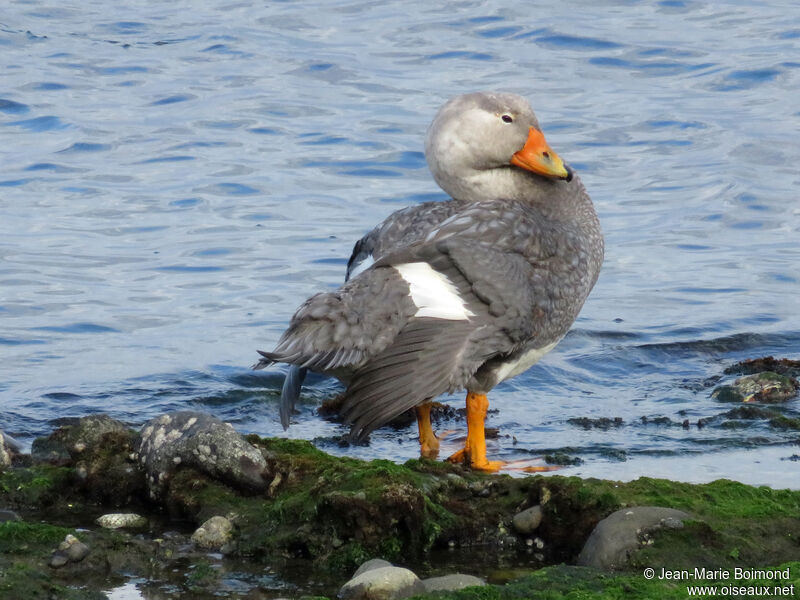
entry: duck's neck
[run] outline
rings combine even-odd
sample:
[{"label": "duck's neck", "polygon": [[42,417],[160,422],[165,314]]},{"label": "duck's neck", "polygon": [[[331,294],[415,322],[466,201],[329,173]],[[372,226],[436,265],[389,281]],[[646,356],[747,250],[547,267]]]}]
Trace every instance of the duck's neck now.
[{"label": "duck's neck", "polygon": [[556,220],[573,220],[577,217],[590,217],[595,215],[590,200],[577,175],[571,182],[543,177],[510,166],[506,168],[496,168],[463,172],[457,177],[451,177],[440,173],[436,178],[437,183],[453,198],[467,202],[487,200],[515,200],[535,206],[543,215]]}]

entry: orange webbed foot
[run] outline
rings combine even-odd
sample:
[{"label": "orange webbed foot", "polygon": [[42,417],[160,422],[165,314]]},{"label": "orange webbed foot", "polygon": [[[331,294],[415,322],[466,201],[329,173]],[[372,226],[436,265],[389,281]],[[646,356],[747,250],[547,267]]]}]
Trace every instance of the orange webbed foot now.
[{"label": "orange webbed foot", "polygon": [[537,464],[531,464],[531,463],[543,460],[539,458],[537,459],[520,459],[507,462],[504,469],[510,471],[519,471],[527,473],[538,473],[555,471],[564,468],[559,465]]},{"label": "orange webbed foot", "polygon": [[416,413],[418,425],[420,448],[420,453],[423,458],[435,458],[438,456],[440,444],[439,439],[433,432],[430,417],[431,404],[427,403],[416,407]]},{"label": "orange webbed foot", "polygon": [[471,461],[467,456],[466,449],[462,449],[447,458],[450,463],[463,464],[472,469],[489,472],[512,472],[539,473],[555,471],[564,467],[557,465],[548,465],[536,464],[532,465],[530,460],[525,459],[510,461],[495,461],[483,460]]},{"label": "orange webbed foot", "polygon": [[448,462],[459,464],[463,464],[471,469],[489,472],[496,472],[502,469],[507,464],[503,461],[488,461],[485,456],[481,457],[473,457],[467,452],[466,447],[456,452],[446,459]]}]

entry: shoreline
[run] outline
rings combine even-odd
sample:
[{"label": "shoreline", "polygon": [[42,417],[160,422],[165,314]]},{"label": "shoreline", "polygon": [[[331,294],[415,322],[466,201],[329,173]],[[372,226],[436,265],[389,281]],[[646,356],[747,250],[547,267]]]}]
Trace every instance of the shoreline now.
[{"label": "shoreline", "polygon": [[[0,473],[0,555],[0,587],[5,597],[35,598],[49,592],[65,598],[106,598],[111,581],[121,585],[131,576],[178,589],[174,598],[209,598],[226,582],[224,572],[251,573],[237,584],[247,593],[229,592],[229,598],[300,598],[310,593],[331,599],[364,561],[379,557],[395,565],[410,565],[422,575],[439,575],[444,568],[488,580],[480,598],[503,598],[519,587],[548,585],[565,591],[598,588],[593,598],[604,598],[614,586],[642,587],[641,599],[664,593],[665,580],[642,578],[644,567],[677,571],[699,568],[735,573],[735,569],[790,570],[789,585],[800,577],[800,564],[795,563],[800,532],[800,491],[751,486],[727,480],[697,485],[644,477],[628,482],[556,475],[519,477],[474,473],[456,465],[421,459],[398,465],[386,460],[366,461],[330,456],[307,442],[242,435],[207,414],[186,412],[164,415],[137,432],[104,416],[84,417],[34,442],[32,455],[18,454]],[[613,516],[652,510],[686,513],[675,524],[671,517],[644,515],[646,536],[635,535],[622,560],[587,551],[588,542]],[[98,516],[133,512],[144,519],[137,525],[108,530],[95,522]],[[141,437],[149,432],[163,437],[158,456],[148,454]],[[225,525],[218,537],[197,534],[216,519]],[[464,591],[437,592],[437,598],[473,598]],[[521,525],[525,513],[538,514],[538,523]],[[446,555],[464,558],[436,563]]]}]

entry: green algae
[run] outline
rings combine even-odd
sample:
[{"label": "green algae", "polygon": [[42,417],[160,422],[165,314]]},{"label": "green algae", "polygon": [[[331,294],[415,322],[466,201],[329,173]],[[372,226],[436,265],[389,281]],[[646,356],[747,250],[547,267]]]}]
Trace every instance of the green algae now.
[{"label": "green algae", "polygon": [[777,563],[794,557],[800,535],[800,492],[757,488],[724,479],[700,486],[644,477],[629,483],[555,476],[516,478],[471,473],[457,466],[416,459],[400,465],[384,460],[364,461],[331,457],[306,442],[287,440],[266,440],[253,436],[249,439],[270,453],[275,483],[265,496],[244,496],[221,483],[191,470],[178,471],[171,485],[168,502],[176,514],[189,517],[198,522],[216,514],[235,516],[239,555],[274,559],[282,557],[311,559],[320,567],[341,573],[376,555],[390,560],[410,556],[422,557],[434,548],[455,545],[494,544],[509,528],[511,516],[530,505],[542,504],[545,517],[536,535],[546,541],[545,562],[574,561],[595,525],[613,511],[627,506],[651,505],[675,508],[689,512],[694,520],[681,530],[665,532],[641,552],[642,561],[668,565],[676,554],[714,566],[731,566],[735,560],[731,553],[736,549],[741,560],[758,560],[758,564]]},{"label": "green algae", "polygon": [[101,592],[84,588],[72,587],[54,582],[46,570],[23,563],[16,562],[0,569],[0,597],[6,600],[107,600],[107,596]]},{"label": "green algae", "polygon": [[726,593],[726,586],[779,586],[788,590],[794,585],[795,595],[800,589],[800,562],[788,562],[780,565],[777,569],[789,569],[790,576],[789,580],[774,580],[759,578],[737,581],[726,580],[718,581],[713,580],[695,581],[690,578],[679,581],[658,578],[659,570],[653,579],[646,579],[641,573],[635,574],[612,575],[589,568],[561,565],[547,567],[501,586],[494,585],[466,588],[458,591],[433,593],[414,596],[412,600],[621,600],[653,600],[657,598],[665,600],[685,600],[689,595],[687,588],[691,586],[708,586],[714,589],[702,595],[728,599],[739,599],[745,595],[737,593]]},{"label": "green algae", "polygon": [[770,420],[769,423],[770,426],[777,429],[794,430],[800,431],[800,418],[792,418],[784,416],[779,416]]},{"label": "green algae", "polygon": [[22,521],[9,521],[0,523],[0,598],[7,600],[32,600],[57,598],[67,600],[91,600],[105,598],[104,594],[67,586],[60,582],[53,581],[51,574],[42,563],[42,558],[49,555],[53,548],[74,530],[43,523],[33,523]]},{"label": "green algae", "polygon": [[[199,523],[214,515],[228,516],[235,524],[236,544],[233,556],[276,566],[296,558],[311,560],[315,569],[335,574],[339,581],[368,558],[380,557],[398,562],[423,559],[435,548],[479,546],[495,554],[518,556],[525,546],[512,544],[510,520],[520,510],[540,503],[545,517],[535,535],[545,541],[543,564],[573,562],[596,523],[619,508],[652,505],[683,509],[693,516],[682,529],[660,531],[649,544],[633,554],[628,572],[606,575],[573,567],[549,567],[506,586],[492,586],[475,593],[486,596],[441,596],[449,598],[572,598],[673,597],[669,582],[647,582],[639,575],[644,567],[673,568],[755,566],[785,563],[800,554],[800,492],[748,486],[725,479],[700,486],[644,477],[628,483],[552,475],[521,478],[473,473],[457,465],[424,459],[412,460],[400,465],[384,460],[365,461],[328,455],[307,442],[249,436],[247,440],[261,448],[267,458],[269,487],[265,492],[248,495],[189,467],[175,472],[163,504],[169,515]],[[84,509],[102,498],[85,494],[74,467],[37,466],[0,473],[0,504],[46,511],[74,503]],[[71,530],[59,528],[25,530],[31,523],[10,522],[0,534],[0,555],[4,570],[36,567],[18,561],[24,554],[25,536],[43,535],[40,550],[46,554]],[[129,540],[117,534],[97,534],[105,537],[88,541],[115,556],[134,551]],[[200,589],[210,584],[202,564],[197,562],[184,584]],[[553,596],[528,595],[528,588],[551,584]],[[6,573],[2,590],[12,590],[10,576]]]},{"label": "green algae", "polygon": [[42,508],[65,503],[64,493],[71,488],[74,474],[72,469],[47,465],[37,465],[27,468],[16,468],[0,472],[0,498],[10,506],[23,508],[28,507]]},{"label": "green algae", "polygon": [[[550,477],[537,483],[551,495],[551,500],[544,507],[545,515],[539,534],[546,539],[552,539],[557,535],[569,537],[564,529],[572,522],[576,529],[584,529],[576,538],[586,540],[591,522],[625,506],[660,506],[684,510],[694,517],[681,529],[660,531],[651,544],[633,555],[631,563],[634,567],[640,566],[688,568],[698,565],[723,568],[744,564],[750,565],[775,564],[795,558],[800,550],[800,492],[748,486],[737,482],[722,480],[700,485],[645,478],[626,483],[618,483],[600,480]],[[568,561],[573,559],[579,544],[566,543],[567,552],[558,553],[554,558]]]},{"label": "green algae", "polygon": [[33,523],[22,521],[8,521],[0,523],[0,554],[29,554],[51,549],[65,538],[67,534],[72,533],[71,529],[40,523]]}]

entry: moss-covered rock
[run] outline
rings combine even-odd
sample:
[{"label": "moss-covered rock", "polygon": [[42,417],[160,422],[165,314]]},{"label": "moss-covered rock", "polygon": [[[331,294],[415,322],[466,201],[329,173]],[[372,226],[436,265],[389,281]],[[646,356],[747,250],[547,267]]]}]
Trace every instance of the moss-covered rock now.
[{"label": "moss-covered rock", "polygon": [[97,591],[89,591],[52,578],[51,570],[46,565],[46,559],[52,551],[72,530],[65,528],[42,523],[33,523],[21,521],[0,522],[0,598],[12,600],[63,598],[67,600],[89,600],[106,598],[103,594]]},{"label": "moss-covered rock", "polygon": [[[671,583],[644,582],[638,574],[644,567],[678,569],[700,566],[723,569],[779,565],[800,556],[800,491],[758,488],[723,480],[699,486],[644,477],[629,483],[555,476],[512,477],[475,473],[457,465],[421,459],[400,465],[384,460],[365,461],[328,455],[307,442],[249,436],[245,440],[264,457],[264,486],[259,490],[243,490],[190,465],[175,469],[158,501],[149,498],[143,487],[119,484],[113,494],[96,493],[88,485],[81,469],[89,469],[99,482],[107,471],[124,480],[118,466],[129,462],[130,432],[112,429],[99,437],[107,455],[89,444],[60,465],[42,464],[12,468],[0,473],[0,507],[16,510],[28,521],[5,523],[5,546],[0,532],[0,598],[7,590],[45,580],[34,573],[23,582],[25,569],[44,569],[53,547],[69,530],[40,530],[34,521],[66,522],[89,529],[77,535],[93,550],[83,562],[59,569],[57,585],[68,585],[77,572],[107,575],[119,571],[152,575],[154,570],[171,571],[172,551],[188,541],[188,532],[173,545],[144,536],[93,529],[93,522],[108,504],[127,498],[139,505],[136,511],[157,523],[160,515],[199,524],[218,514],[233,522],[233,536],[226,559],[267,564],[279,571],[300,558],[320,573],[334,574],[340,586],[358,564],[376,556],[402,563],[427,560],[437,548],[477,548],[517,564],[524,560],[532,567],[574,562],[597,523],[618,509],[633,506],[659,506],[681,510],[692,515],[681,529],[658,531],[648,545],[632,554],[627,573],[612,577],[574,568],[551,567],[508,586],[490,586],[478,596],[451,596],[455,598],[507,598],[547,581],[566,598],[570,584],[586,598],[612,597],[627,586],[641,597],[671,597]],[[514,531],[513,515],[538,504],[543,517],[534,534]],[[772,408],[738,407],[730,419],[781,418]],[[203,586],[212,573],[198,565],[182,585]],[[51,592],[42,584],[30,597]]]},{"label": "moss-covered rock", "polygon": [[726,368],[724,374],[735,374],[748,375],[768,371],[792,377],[800,377],[800,360],[786,359],[787,358],[776,359],[772,356],[767,356],[754,359],[750,359],[737,363]]},{"label": "moss-covered rock", "polygon": [[268,483],[265,458],[261,452],[250,444],[230,425],[213,416],[195,411],[175,411],[150,420],[143,428],[136,451],[141,466],[145,472],[149,495],[154,500],[160,500],[170,485],[170,480],[174,473],[182,469],[189,468],[205,473],[212,478],[220,480],[243,490],[262,491]]},{"label": "moss-covered rock", "polygon": [[12,468],[0,473],[0,498],[3,506],[18,509],[51,509],[57,507],[64,508],[73,500],[80,496],[79,492],[74,484],[74,470],[67,467],[57,467],[49,465],[35,465],[28,468]]},{"label": "moss-covered rock", "polygon": [[119,506],[129,503],[142,494],[145,484],[144,475],[131,457],[138,440],[138,433],[106,415],[92,415],[78,419],[70,419],[49,436],[35,439],[31,452],[35,462],[44,465],[70,467],[74,491],[78,491],[89,500],[111,506]]},{"label": "moss-covered rock", "polygon": [[741,377],[735,380],[732,385],[721,385],[712,392],[712,397],[722,402],[749,402],[772,403],[784,402],[796,396],[800,385],[794,377],[769,371],[765,371]]}]

